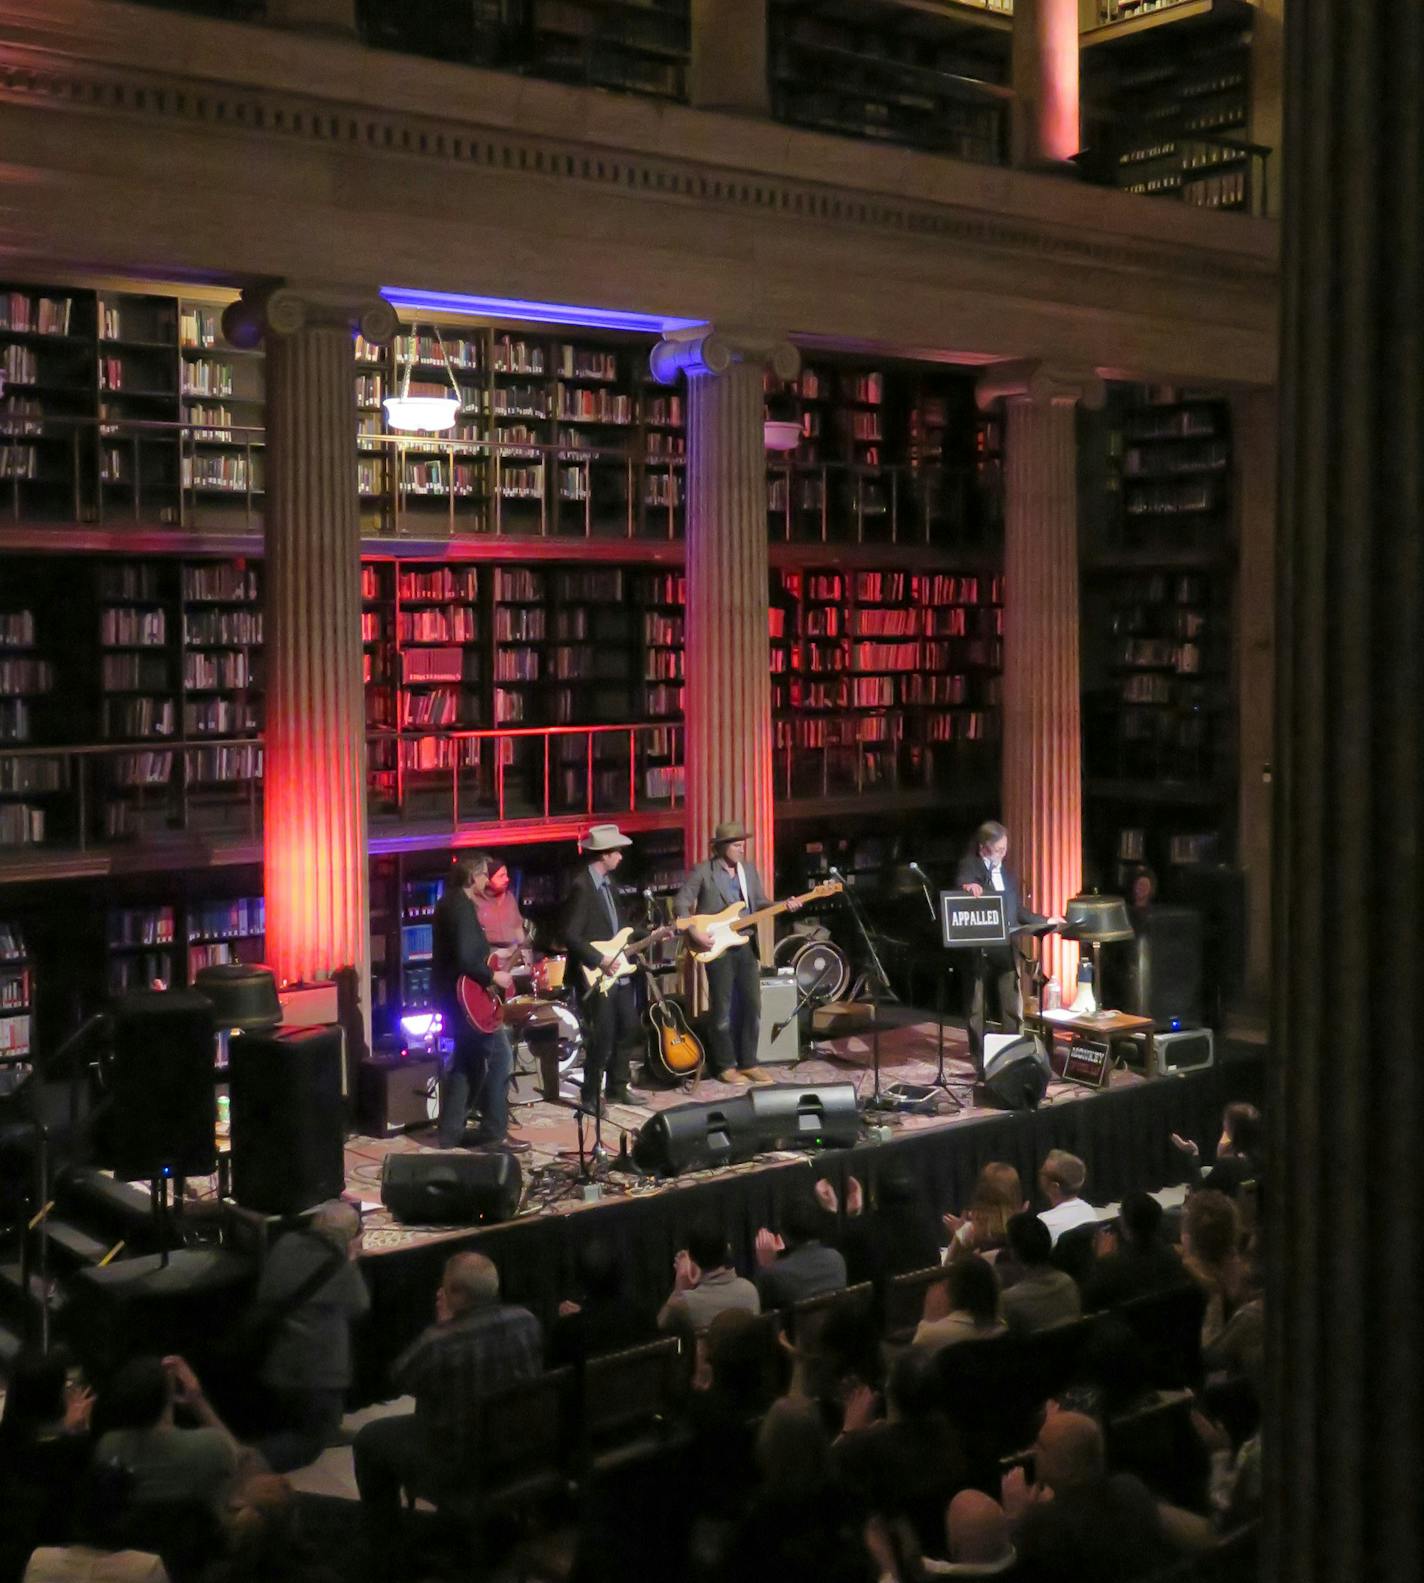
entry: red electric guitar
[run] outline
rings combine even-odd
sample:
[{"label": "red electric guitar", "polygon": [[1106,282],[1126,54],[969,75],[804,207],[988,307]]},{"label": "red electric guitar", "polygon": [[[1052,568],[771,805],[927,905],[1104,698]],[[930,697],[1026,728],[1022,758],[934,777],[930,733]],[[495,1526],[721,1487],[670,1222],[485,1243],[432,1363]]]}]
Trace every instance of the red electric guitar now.
[{"label": "red electric guitar", "polygon": [[480,1033],[491,1034],[503,1026],[505,1018],[504,999],[499,987],[492,983],[486,988],[470,977],[462,975],[456,981],[456,996],[467,1022]]}]

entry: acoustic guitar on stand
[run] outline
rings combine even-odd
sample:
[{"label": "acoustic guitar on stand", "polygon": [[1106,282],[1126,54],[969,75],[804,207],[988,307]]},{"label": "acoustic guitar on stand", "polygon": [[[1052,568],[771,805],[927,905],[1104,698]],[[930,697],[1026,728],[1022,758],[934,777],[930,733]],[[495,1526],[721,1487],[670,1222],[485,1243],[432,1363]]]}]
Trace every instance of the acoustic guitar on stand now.
[{"label": "acoustic guitar on stand", "polygon": [[705,1057],[702,1045],[687,1023],[684,1011],[677,1003],[666,999],[657,981],[656,973],[649,971],[645,977],[651,999],[647,1008],[647,1061],[650,1071],[672,1085],[695,1080],[701,1073]]},{"label": "acoustic guitar on stand", "polygon": [[637,971],[637,963],[632,959],[675,932],[671,927],[663,926],[636,940],[632,940],[632,926],[621,929],[612,939],[589,942],[590,946],[601,953],[601,959],[614,958],[614,965],[606,971],[600,966],[591,968],[585,965],[581,969],[588,990],[606,993],[616,981]]},{"label": "acoustic guitar on stand", "polygon": [[802,905],[840,893],[844,887],[840,881],[826,881],[800,896],[781,901],[753,913],[745,913],[745,902],[734,903],[716,914],[696,915],[676,921],[676,928],[683,932],[695,932],[710,942],[706,947],[689,946],[690,953],[696,961],[705,964],[718,959],[729,949],[747,944],[747,934],[760,924],[773,918],[795,904]]}]

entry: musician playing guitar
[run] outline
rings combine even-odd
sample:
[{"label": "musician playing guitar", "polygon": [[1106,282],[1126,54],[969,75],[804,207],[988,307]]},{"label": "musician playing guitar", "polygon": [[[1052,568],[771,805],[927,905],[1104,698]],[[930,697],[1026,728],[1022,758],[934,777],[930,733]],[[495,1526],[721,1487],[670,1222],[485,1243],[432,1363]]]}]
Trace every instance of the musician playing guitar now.
[{"label": "musician playing guitar", "polygon": [[[587,862],[577,870],[564,906],[561,933],[571,959],[581,967],[612,976],[622,965],[616,955],[609,955],[593,942],[610,940],[628,925],[624,905],[612,880],[631,841],[613,824],[594,825],[579,842]],[[596,1111],[603,1102],[600,1092],[606,1079],[606,1099],[612,1103],[631,1104],[637,1102],[629,1087],[629,1046],[640,1038],[640,1021],[632,988],[633,976],[606,977],[582,996],[581,1011],[586,1031],[584,1078],[580,1101],[587,1110]]]},{"label": "musician playing guitar", "polygon": [[[747,948],[730,950],[705,965],[710,1004],[707,1054],[712,1076],[725,1084],[772,1083],[772,1076],[756,1064],[761,1013],[760,960],[753,944]],[[734,904],[742,904],[749,913],[769,905],[760,876],[745,854],[752,832],[740,821],[719,824],[713,832],[710,858],[690,871],[675,900],[674,910],[677,920],[721,911]],[[706,950],[712,942],[695,928],[687,931],[694,946]],[[785,906],[794,912],[801,903],[793,900]]]},{"label": "musician playing guitar", "polygon": [[441,1148],[456,1148],[463,1140],[472,1099],[480,1114],[480,1124],[472,1141],[474,1147],[520,1151],[529,1145],[508,1140],[508,1084],[514,1058],[508,1036],[502,1026],[486,1034],[474,1028],[463,1013],[455,988],[462,975],[487,988],[492,984],[507,994],[515,988],[511,974],[489,967],[490,945],[480,923],[475,902],[486,893],[492,861],[487,853],[473,852],[456,857],[433,915],[432,992],[447,1035],[453,1038],[454,1050],[441,1079],[438,1135]]}]

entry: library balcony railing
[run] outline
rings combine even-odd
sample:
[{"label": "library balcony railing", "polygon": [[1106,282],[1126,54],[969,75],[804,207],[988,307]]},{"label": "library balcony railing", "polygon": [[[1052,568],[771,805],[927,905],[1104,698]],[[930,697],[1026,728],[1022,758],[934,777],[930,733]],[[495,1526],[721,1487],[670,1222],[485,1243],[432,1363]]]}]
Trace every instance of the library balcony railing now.
[{"label": "library balcony railing", "polygon": [[817,743],[797,742],[790,721],[778,720],[773,785],[779,802],[804,805],[840,799],[884,797],[899,802],[918,798],[933,802],[982,801],[997,781],[999,745],[996,736],[985,736],[930,742],[913,742],[897,732],[856,740],[839,728],[844,724],[854,729],[884,726],[887,717],[868,716],[826,721],[824,739]]},{"label": "library balcony railing", "polygon": [[768,511],[772,542],[951,547],[991,551],[1002,541],[1002,523],[996,461],[979,472],[941,468],[795,461],[791,459],[768,468]]},{"label": "library balcony railing", "polygon": [[[417,837],[445,841],[470,824],[511,823],[552,827],[597,816],[655,819],[677,809],[683,801],[683,728],[677,721],[638,724],[373,731],[368,735],[368,806],[373,836],[395,824]],[[263,814],[261,737],[252,736],[60,746],[0,745],[0,869],[38,851],[89,852],[138,843],[171,844],[185,837],[239,845],[260,840]]]}]

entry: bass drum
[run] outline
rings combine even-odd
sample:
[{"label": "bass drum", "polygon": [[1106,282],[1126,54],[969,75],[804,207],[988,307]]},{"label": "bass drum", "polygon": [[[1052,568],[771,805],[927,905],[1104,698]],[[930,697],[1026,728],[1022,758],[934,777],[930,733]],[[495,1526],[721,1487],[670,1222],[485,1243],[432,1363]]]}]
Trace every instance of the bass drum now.
[{"label": "bass drum", "polygon": [[794,971],[798,995],[808,996],[808,1004],[815,1005],[841,998],[849,986],[851,977],[850,965],[845,952],[830,940],[816,940],[801,945],[786,964]]},{"label": "bass drum", "polygon": [[528,996],[515,998],[505,1005],[510,1023],[517,1028],[519,1040],[528,1046],[536,1045],[551,1037],[557,1041],[559,1075],[564,1077],[581,1062],[583,1051],[583,1032],[581,1022],[570,1007],[555,1001]]},{"label": "bass drum", "polygon": [[804,923],[798,923],[776,943],[773,953],[774,964],[779,968],[790,968],[797,955],[805,949],[808,944],[830,940],[830,931],[823,925],[808,921]]}]

